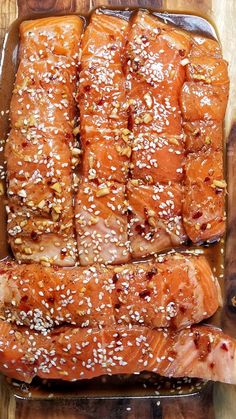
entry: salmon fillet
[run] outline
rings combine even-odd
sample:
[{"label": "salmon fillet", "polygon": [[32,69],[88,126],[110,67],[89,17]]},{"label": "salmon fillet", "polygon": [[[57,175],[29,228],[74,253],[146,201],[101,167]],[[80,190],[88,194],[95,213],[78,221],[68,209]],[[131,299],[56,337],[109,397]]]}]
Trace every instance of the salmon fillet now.
[{"label": "salmon fillet", "polygon": [[201,56],[201,58],[209,57],[220,58],[221,60],[222,56],[221,49],[219,45],[218,41],[214,40],[215,39],[207,38],[199,35],[195,35],[192,39],[191,51],[190,52],[191,57],[197,57]]},{"label": "salmon fillet", "polygon": [[136,179],[140,179],[149,184],[175,182],[180,182],[183,177],[183,167],[182,169],[184,151],[183,142],[180,135],[174,136],[169,138],[167,137],[162,137],[149,133],[147,129],[144,133],[141,129],[133,142],[132,154],[133,176]]},{"label": "salmon fillet", "polygon": [[66,323],[83,327],[107,327],[117,324],[132,324],[148,326],[152,328],[161,327],[170,327],[178,329],[200,321],[213,315],[221,303],[221,295],[218,283],[214,278],[209,265],[205,258],[201,256],[189,256],[178,254],[174,254],[150,262],[123,265],[119,267],[102,267],[98,265],[84,268],[80,267],[66,268],[44,267],[38,264],[19,265],[15,262],[1,262],[0,267],[0,312],[8,321],[15,322],[19,325],[28,325],[32,329],[45,332],[50,328]]},{"label": "salmon fillet", "polygon": [[217,240],[224,234],[225,228],[224,200],[226,184],[223,172],[222,144],[223,134],[222,125],[228,98],[229,82],[227,64],[222,58],[218,43],[216,41],[196,36],[193,41],[186,68],[186,81],[183,86],[180,97],[181,109],[184,121],[186,151],[192,153],[188,155],[185,164],[185,198],[183,206],[184,227],[190,239],[195,243],[200,243],[206,240],[211,241]]},{"label": "salmon fillet", "polygon": [[10,114],[12,127],[25,129],[35,127],[44,130],[51,126],[61,130],[64,134],[71,133],[74,126],[75,113],[76,109],[74,99],[74,93],[76,89],[76,67],[71,64],[71,60],[63,57],[55,57],[47,61],[41,60],[32,62],[24,60],[20,62],[16,77],[10,108]]},{"label": "salmon fillet", "polygon": [[178,332],[168,332],[164,329],[153,330],[143,327],[110,327],[102,330],[96,329],[61,328],[46,337],[23,328],[19,329],[1,320],[0,335],[1,364],[0,369],[5,375],[29,382],[35,375],[45,379],[59,379],[72,381],[82,379],[87,379],[106,374],[129,374],[144,371],[154,372],[169,377],[196,377],[208,380],[220,381],[232,384],[236,384],[235,359],[236,341],[224,334],[220,330],[210,326],[194,326]]},{"label": "salmon fillet", "polygon": [[195,243],[207,240],[212,241],[217,239],[223,235],[225,228],[224,201],[226,184],[223,178],[223,160],[221,151],[217,151],[213,154],[211,150],[205,152],[193,153],[187,157],[185,170],[186,172],[186,194],[183,206],[184,227],[191,240]]},{"label": "salmon fillet", "polygon": [[186,142],[186,148],[188,152],[197,151],[202,148],[215,150],[222,149],[222,137],[223,139],[222,124],[227,103],[229,86],[228,70],[228,66],[226,61],[222,59],[221,51],[217,41],[197,36],[194,36],[186,67],[186,82],[183,87],[180,99],[182,106],[183,117],[190,122],[184,124],[185,134],[187,135]]},{"label": "salmon fillet", "polygon": [[181,109],[183,117],[188,121],[192,121],[204,119],[207,120],[214,120],[222,122],[224,118],[226,108],[228,99],[228,86],[211,85],[205,84],[201,82],[196,83],[196,82],[191,81],[184,83],[180,97]]},{"label": "salmon fillet", "polygon": [[213,56],[201,56],[203,55],[195,56],[190,53],[190,61],[186,69],[186,75],[188,81],[196,81],[196,82],[200,81],[207,84],[213,85],[217,85],[221,86],[229,83],[228,72],[228,65],[226,61],[218,57],[216,58]]},{"label": "salmon fillet", "polygon": [[82,163],[83,168],[83,172],[88,179],[94,181],[114,181],[122,183],[124,182],[127,176],[129,165],[129,158],[131,154],[131,149],[129,145],[129,130],[123,130],[124,134],[120,135],[115,133],[108,136],[98,133],[95,139],[93,137],[92,141],[88,140],[85,147],[84,147]]},{"label": "salmon fillet", "polygon": [[37,59],[48,59],[55,55],[58,56],[66,56],[74,60],[78,60],[79,55],[78,46],[80,43],[81,34],[83,29],[83,21],[80,17],[74,15],[50,17],[34,20],[23,21],[20,26],[20,59],[26,59],[32,62]]},{"label": "salmon fillet", "polygon": [[80,264],[84,266],[96,263],[115,264],[124,263],[128,261],[130,256],[129,252],[127,208],[125,201],[125,186],[116,182],[105,182],[98,185],[83,179],[76,197],[75,212],[77,240]]},{"label": "salmon fillet", "polygon": [[76,258],[76,245],[74,233],[74,216],[72,194],[72,168],[74,151],[77,150],[73,133],[76,120],[76,106],[74,97],[77,83],[77,65],[79,49],[79,42],[83,25],[81,18],[70,16],[63,21],[63,17],[42,19],[22,23],[20,29],[21,42],[20,53],[20,61],[12,97],[10,114],[12,129],[8,138],[5,152],[7,161],[8,203],[7,207],[8,219],[8,237],[13,253],[18,260],[40,262],[47,265],[53,264],[65,266],[74,266]]},{"label": "salmon fillet", "polygon": [[184,155],[183,136],[178,98],[185,76],[185,71],[182,62],[190,48],[190,38],[183,32],[174,29],[162,23],[150,13],[139,11],[133,19],[131,28],[129,32],[127,48],[127,85],[130,108],[132,130],[134,138],[132,142],[132,177],[151,184],[162,182],[166,183],[170,181],[179,181],[183,178],[182,164]]},{"label": "salmon fillet", "polygon": [[8,219],[8,239],[15,257],[19,260],[31,260],[62,265],[74,265],[76,250],[73,221],[74,215],[73,209],[72,194],[71,152],[67,141],[73,142],[72,133],[67,140],[61,130],[48,128],[45,132],[36,128],[22,129],[20,130],[12,129],[6,144],[5,153],[7,161],[8,201],[7,209]]},{"label": "salmon fillet", "polygon": [[183,193],[181,185],[175,183],[151,185],[146,185],[136,180],[130,180],[127,186],[127,196],[129,204],[129,216],[130,232],[129,236],[130,240],[132,256],[135,258],[146,256],[179,245],[187,239],[183,226],[182,217],[182,205]]},{"label": "salmon fillet", "polygon": [[222,59],[220,48],[216,41],[199,37],[194,37],[192,47],[188,59],[188,63],[186,66],[186,81],[183,86],[180,98],[181,108],[183,116],[187,121],[206,120],[204,121],[212,120],[222,123],[224,118],[228,97],[229,88],[228,67],[227,62]]},{"label": "salmon fillet", "polygon": [[213,120],[208,121],[206,120],[196,120],[198,121],[186,122],[183,123],[183,127],[185,132],[185,143],[186,151],[190,153],[191,152],[206,151],[210,149],[214,151],[222,151],[223,147],[223,140],[222,142],[223,135],[223,131],[222,122],[218,122]]},{"label": "salmon fillet", "polygon": [[125,45],[128,22],[122,19],[100,13],[94,13],[85,32],[82,43],[82,49],[80,79],[78,97],[80,115],[81,141],[84,152],[83,161],[83,176],[101,181],[113,180],[122,183],[126,182],[130,152],[128,145],[128,117],[125,86],[125,77],[123,71],[123,54]]}]

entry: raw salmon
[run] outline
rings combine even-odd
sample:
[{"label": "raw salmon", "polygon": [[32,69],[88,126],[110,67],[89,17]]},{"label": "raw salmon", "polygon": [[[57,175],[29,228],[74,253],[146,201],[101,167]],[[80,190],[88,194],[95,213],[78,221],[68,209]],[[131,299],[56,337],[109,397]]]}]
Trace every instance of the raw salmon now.
[{"label": "raw salmon", "polygon": [[205,152],[193,153],[187,157],[185,166],[186,176],[185,199],[183,205],[184,226],[187,233],[191,240],[195,243],[207,240],[212,241],[221,237],[225,230],[224,200],[226,183],[223,177],[223,160],[221,151],[212,152],[211,149]]},{"label": "raw salmon", "polygon": [[194,35],[192,38],[192,42],[190,54],[190,57],[197,57],[201,56],[201,58],[210,57],[218,58],[221,59],[222,55],[220,47],[218,42],[214,39],[208,38],[198,35]]},{"label": "raw salmon", "polygon": [[13,127],[26,129],[32,127],[36,127],[44,131],[49,127],[54,127],[63,131],[65,136],[67,132],[71,133],[74,127],[76,106],[75,107],[74,94],[76,87],[76,69],[67,58],[61,57],[57,57],[49,60],[40,60],[32,63],[24,60],[20,62],[17,74],[11,102],[10,111],[11,123]]},{"label": "raw salmon", "polygon": [[210,149],[205,152],[193,153],[187,156],[185,166],[186,182],[192,185],[198,181],[203,182],[207,184],[213,186],[211,187],[217,186],[217,181],[223,180],[223,157],[221,151],[215,151],[213,154]]},{"label": "raw salmon", "polygon": [[187,81],[183,87],[181,97],[182,110],[185,120],[194,121],[209,123],[218,123],[222,124],[227,103],[229,87],[228,66],[227,62],[223,60],[219,46],[217,41],[196,36],[193,39],[191,50],[188,57],[186,68],[186,77]]},{"label": "raw salmon", "polygon": [[186,68],[186,75],[188,81],[196,81],[196,82],[200,81],[207,84],[216,85],[220,86],[224,84],[229,84],[228,71],[228,65],[226,61],[222,59],[217,58],[210,56],[201,56],[195,57],[190,55],[190,61]]},{"label": "raw salmon", "polygon": [[132,153],[132,173],[134,178],[143,180],[145,183],[149,184],[175,182],[180,182],[183,177],[183,158],[184,152],[183,141],[180,134],[172,137],[162,137],[147,132],[140,132],[135,138],[133,142]]},{"label": "raw salmon", "polygon": [[83,37],[82,46],[81,66],[78,98],[80,114],[81,140],[84,152],[83,161],[83,174],[90,179],[97,179],[101,181],[113,180],[122,183],[126,182],[130,152],[128,147],[128,117],[125,86],[125,77],[123,71],[123,58],[128,22],[120,18],[95,12],[92,17]]},{"label": "raw salmon", "polygon": [[184,122],[183,126],[185,133],[185,144],[187,152],[192,152],[205,151],[209,149],[216,151],[222,151],[223,145],[223,131],[222,122],[201,120],[190,122]]},{"label": "raw salmon", "polygon": [[122,131],[125,133],[121,135],[115,133],[108,136],[104,135],[101,133],[97,133],[96,139],[87,140],[84,147],[82,163],[83,168],[83,172],[88,178],[88,180],[110,181],[114,180],[114,181],[123,183],[127,177],[129,166],[129,160],[131,153],[131,148],[129,144],[129,135],[130,131],[127,129]]},{"label": "raw salmon", "polygon": [[19,325],[27,325],[36,330],[45,332],[50,328],[66,323],[83,327],[110,326],[116,324],[138,324],[148,326],[152,328],[163,327],[182,328],[211,316],[221,303],[221,295],[218,283],[214,278],[209,265],[204,257],[175,254],[152,261],[105,268],[97,265],[86,268],[78,267],[63,269],[32,264],[28,265],[19,265],[14,262],[1,262],[0,267],[0,312],[8,321],[15,322]]},{"label": "raw salmon", "polygon": [[190,38],[185,34],[161,22],[154,16],[149,13],[140,11],[135,16],[132,21],[132,26],[128,36],[127,53],[127,86],[131,117],[132,130],[134,138],[132,145],[132,177],[153,184],[159,182],[180,181],[182,177],[182,164],[184,155],[183,136],[178,98],[185,76],[185,70],[183,64],[184,57],[188,54],[190,47]]},{"label": "raw salmon", "polygon": [[226,184],[224,180],[222,150],[223,131],[222,126],[228,98],[229,82],[227,67],[227,62],[223,60],[218,43],[214,40],[194,36],[191,49],[186,66],[186,81],[183,86],[180,97],[181,109],[184,123],[186,151],[192,153],[187,158],[185,164],[185,198],[183,206],[184,227],[191,240],[195,243],[200,243],[206,240],[213,241],[219,238],[224,234],[225,228],[224,200]]},{"label": "raw salmon", "polygon": [[[61,266],[73,266],[75,262],[77,251],[73,233],[73,228],[72,221],[68,222],[68,224],[61,224],[60,221],[54,221],[49,217],[38,215],[22,206],[13,204],[6,207],[8,218],[8,238],[13,252],[17,260],[28,262],[33,261],[42,263],[44,265],[49,266],[53,264]],[[58,219],[62,218],[60,215]]]},{"label": "raw salmon", "polygon": [[153,253],[179,245],[187,239],[183,226],[182,217],[182,209],[183,191],[181,186],[177,183],[170,183],[166,185],[161,184],[153,185],[146,185],[136,180],[130,180],[127,186],[127,196],[129,205],[130,235],[132,257],[137,258],[147,256]]},{"label": "raw salmon", "polygon": [[45,263],[52,263],[70,265],[74,264],[76,248],[73,229],[73,214],[71,171],[71,154],[67,142],[73,140],[72,136],[67,139],[61,131],[48,128],[46,132],[34,128],[24,129],[18,130],[12,129],[6,144],[5,153],[7,159],[8,201],[7,211],[8,215],[8,236],[11,247],[17,259],[22,260],[28,260],[41,261]]},{"label": "raw salmon", "polygon": [[76,120],[76,112],[75,95],[77,80],[77,65],[79,49],[79,41],[83,26],[80,18],[71,16],[67,18],[51,18],[26,22],[21,25],[20,32],[21,38],[20,61],[12,97],[10,115],[12,128],[6,146],[8,194],[8,235],[10,244],[16,258],[21,261],[35,261],[48,265],[52,264],[69,266],[75,264],[76,254],[76,246],[74,234],[74,216],[72,194],[72,168],[73,160],[72,155],[79,150],[76,147],[73,132]]},{"label": "raw salmon", "polygon": [[169,332],[165,329],[152,330],[141,326],[129,327],[111,327],[103,329],[92,329],[62,328],[46,336],[41,335],[24,328],[17,328],[1,320],[0,329],[1,373],[29,383],[35,375],[45,379],[58,379],[70,381],[82,379],[87,379],[106,374],[128,374],[146,371],[154,372],[169,377],[196,377],[207,380],[220,381],[236,385],[235,359],[236,341],[223,333],[219,329],[209,326],[195,326],[184,329],[179,332]]},{"label": "raw salmon", "polygon": [[78,60],[79,55],[78,46],[80,43],[81,34],[83,29],[83,21],[80,17],[74,15],[50,17],[34,20],[23,21],[20,26],[20,59],[26,59],[33,62],[37,59],[47,59],[54,55],[61,56],[66,56],[74,60]]},{"label": "raw salmon", "polygon": [[128,230],[127,207],[125,199],[125,186],[116,182],[105,182],[98,185],[84,179],[79,187],[79,191],[76,197],[75,210],[76,227],[79,258],[81,265],[90,265],[96,263],[117,264],[127,262],[130,256],[128,238]]},{"label": "raw salmon", "polygon": [[180,97],[180,102],[181,106],[182,114],[185,120],[189,121],[202,120],[200,119],[210,120],[223,121],[227,104],[228,98],[228,86],[224,85],[221,86],[217,85],[211,85],[200,82],[195,82],[192,81],[184,83]]}]

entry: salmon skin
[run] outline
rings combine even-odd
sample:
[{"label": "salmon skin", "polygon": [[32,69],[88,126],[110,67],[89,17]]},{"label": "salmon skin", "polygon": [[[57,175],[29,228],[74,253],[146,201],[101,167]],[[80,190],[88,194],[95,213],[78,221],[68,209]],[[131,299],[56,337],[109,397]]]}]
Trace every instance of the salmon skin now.
[{"label": "salmon skin", "polygon": [[124,263],[128,261],[130,257],[129,249],[128,234],[127,206],[125,204],[125,185],[115,182],[106,182],[98,184],[83,179],[76,197],[75,210],[76,227],[79,258],[81,265],[85,266],[96,263],[115,264]]},{"label": "salmon skin", "polygon": [[125,83],[125,76],[123,72],[123,58],[128,22],[120,18],[95,12],[92,16],[83,38],[78,99],[80,114],[81,140],[84,153],[83,158],[83,175],[90,180],[101,181],[114,181],[125,183],[128,173],[129,159],[131,152],[129,145],[128,114],[127,109]]},{"label": "salmon skin", "polygon": [[186,241],[187,237],[183,228],[182,211],[183,189],[178,183],[172,183],[165,185],[161,184],[151,185],[146,185],[137,180],[130,180],[127,186],[127,195],[129,206],[130,241],[132,256],[135,258],[146,256],[172,247],[177,246]]},{"label": "salmon skin", "polygon": [[224,234],[225,226],[224,202],[226,186],[223,173],[222,144],[223,131],[222,126],[228,97],[229,83],[227,68],[227,63],[222,58],[218,43],[213,40],[209,40],[196,36],[193,40],[186,67],[186,81],[182,88],[180,99],[182,115],[185,121],[183,125],[186,135],[185,142],[188,155],[185,164],[185,197],[183,208],[184,227],[190,239],[195,243],[206,241],[212,242],[218,239]]},{"label": "salmon skin", "polygon": [[156,17],[146,12],[139,11],[132,20],[132,24],[129,34],[126,54],[127,58],[127,87],[133,135],[131,160],[132,178],[140,179],[149,184],[173,182],[181,181],[183,175],[182,166],[184,154],[183,135],[178,98],[184,80],[185,72],[182,62],[184,58],[188,53],[190,48],[190,37],[186,34],[160,22]]},{"label": "salmon skin", "polygon": [[20,61],[12,97],[10,115],[12,128],[6,146],[8,197],[7,211],[8,215],[8,237],[13,253],[18,260],[40,262],[47,265],[54,264],[64,266],[74,266],[76,258],[76,245],[74,233],[74,218],[72,188],[72,171],[73,161],[72,156],[77,150],[73,133],[76,122],[76,106],[74,98],[77,84],[77,69],[79,50],[79,42],[83,26],[82,20],[75,16],[68,16],[23,22],[20,27],[21,44],[20,49]]},{"label": "salmon skin", "polygon": [[102,267],[98,265],[85,268],[81,267],[66,268],[44,267],[38,264],[19,265],[15,262],[1,262],[0,267],[0,312],[8,321],[17,323],[45,333],[51,328],[66,323],[83,327],[106,327],[123,324],[144,325],[152,328],[161,327],[182,328],[209,317],[214,314],[221,302],[221,295],[218,283],[214,278],[208,263],[203,256],[183,255],[177,254],[161,257],[155,261],[123,265],[119,267]]},{"label": "salmon skin", "polygon": [[165,329],[152,330],[141,326],[127,327],[123,326],[95,329],[61,328],[46,337],[24,328],[18,328],[1,320],[0,327],[1,372],[11,377],[28,382],[36,375],[44,379],[58,379],[70,381],[93,378],[105,374],[129,374],[144,371],[154,372],[169,377],[195,377],[207,380],[220,381],[232,384],[236,384],[235,361],[236,341],[224,334],[220,330],[210,326],[195,326],[184,329],[179,332],[172,332]]}]

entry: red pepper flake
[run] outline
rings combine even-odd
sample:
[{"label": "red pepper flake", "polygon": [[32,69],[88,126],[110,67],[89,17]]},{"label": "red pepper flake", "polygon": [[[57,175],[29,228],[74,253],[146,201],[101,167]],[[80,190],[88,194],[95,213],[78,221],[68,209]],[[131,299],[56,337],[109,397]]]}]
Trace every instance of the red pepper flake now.
[{"label": "red pepper flake", "polygon": [[226,344],[224,343],[222,343],[221,348],[223,350],[228,352],[229,349],[228,348]]},{"label": "red pepper flake", "polygon": [[184,49],[180,49],[179,51],[179,55],[182,57],[184,57],[186,53],[186,50]]},{"label": "red pepper flake", "polygon": [[136,232],[141,235],[142,234],[145,232],[145,227],[143,227],[143,226],[138,224],[135,228]]},{"label": "red pepper flake", "polygon": [[194,219],[198,219],[199,218],[204,214],[200,211],[198,211],[191,217]]},{"label": "red pepper flake", "polygon": [[148,280],[151,280],[152,279],[154,275],[156,275],[158,271],[157,270],[156,268],[152,268],[151,270],[146,273],[146,276]]},{"label": "red pepper flake", "polygon": [[180,306],[179,308],[180,312],[184,314],[186,312],[186,308],[184,306]]},{"label": "red pepper flake", "polygon": [[139,294],[140,298],[144,298],[148,296],[150,296],[150,290],[143,290],[145,291],[141,291]]},{"label": "red pepper flake", "polygon": [[100,106],[104,104],[104,100],[102,97],[99,101],[98,99],[97,105]]},{"label": "red pepper flake", "polygon": [[115,284],[118,280],[118,278],[119,278],[117,274],[115,273],[112,278],[113,283]]},{"label": "red pepper flake", "polygon": [[31,238],[34,242],[35,241],[38,239],[38,235],[37,232],[33,231],[31,233]]},{"label": "red pepper flake", "polygon": [[53,304],[55,300],[54,297],[50,297],[46,300],[50,303]]},{"label": "red pepper flake", "polygon": [[205,231],[207,227],[207,223],[203,223],[200,228],[201,228],[202,231]]},{"label": "red pepper flake", "polygon": [[86,85],[85,87],[84,85],[84,90],[85,92],[89,92],[91,90],[91,86],[90,85]]}]

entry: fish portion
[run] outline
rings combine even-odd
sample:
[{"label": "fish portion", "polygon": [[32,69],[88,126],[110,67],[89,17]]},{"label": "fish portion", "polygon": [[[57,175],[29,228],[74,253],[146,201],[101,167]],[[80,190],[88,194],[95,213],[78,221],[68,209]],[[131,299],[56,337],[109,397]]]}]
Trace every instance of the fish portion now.
[{"label": "fish portion", "polygon": [[214,86],[198,82],[190,81],[192,82],[185,82],[181,94],[181,107],[183,116],[187,121],[204,120],[210,120],[223,121],[228,98],[228,87],[223,85],[224,86]]},{"label": "fish portion", "polygon": [[[7,211],[8,215],[8,237],[13,252],[17,260],[40,262],[46,265],[54,264],[64,266],[74,266],[76,258],[76,245],[74,233],[74,217],[72,187],[72,153],[76,150],[73,132],[76,121],[76,113],[75,94],[77,83],[77,65],[79,49],[79,42],[83,25],[81,19],[76,17],[68,17],[63,21],[62,17],[31,21],[22,23],[20,30],[21,40],[20,61],[12,97],[10,115],[12,128],[6,146],[8,197]],[[65,32],[70,29],[71,33]]]},{"label": "fish portion", "polygon": [[98,185],[84,179],[80,185],[76,198],[75,211],[76,226],[78,249],[80,264],[84,266],[96,263],[115,264],[124,263],[128,261],[130,256],[128,238],[128,230],[127,207],[125,203],[125,185],[115,182],[105,182]]},{"label": "fish portion", "polygon": [[122,19],[100,13],[94,13],[86,30],[82,42],[81,66],[78,99],[80,114],[81,142],[84,153],[83,158],[83,175],[90,180],[105,181],[109,180],[124,183],[127,178],[130,155],[128,121],[125,85],[125,77],[123,71],[123,58],[128,22]]},{"label": "fish portion", "polygon": [[162,257],[155,261],[123,265],[119,267],[103,267],[96,265],[87,268],[79,267],[67,268],[44,267],[38,264],[19,265],[15,262],[1,262],[0,267],[0,312],[8,321],[27,326],[38,331],[45,332],[49,329],[64,323],[85,327],[107,327],[122,324],[144,325],[152,328],[161,327],[182,328],[213,315],[221,303],[221,295],[219,285],[215,279],[208,263],[204,257],[174,254],[169,256]]},{"label": "fish portion", "polygon": [[182,115],[185,121],[183,125],[186,136],[185,140],[186,150],[189,154],[185,163],[185,198],[183,206],[184,227],[190,239],[195,243],[200,243],[204,241],[213,241],[218,239],[224,234],[225,226],[224,204],[226,184],[223,172],[222,143],[223,130],[222,125],[228,98],[229,82],[227,70],[227,63],[222,58],[218,43],[212,40],[208,40],[197,36],[193,38],[193,42],[186,67],[186,81],[182,88],[180,99]]},{"label": "fish portion", "polygon": [[12,129],[6,144],[5,153],[7,159],[8,181],[8,204],[6,208],[8,216],[8,239],[17,260],[33,260],[48,264],[54,263],[65,265],[74,265],[76,250],[73,228],[73,221],[74,215],[72,202],[71,157],[70,144],[73,140],[72,133],[67,140],[61,130],[54,128],[44,131],[39,128],[30,128]]},{"label": "fish portion", "polygon": [[177,246],[186,241],[187,237],[183,228],[182,215],[182,208],[183,190],[181,186],[177,183],[149,185],[146,185],[139,181],[135,180],[130,180],[127,186],[127,196],[129,204],[129,213],[130,235],[129,235],[133,257],[137,258],[155,253],[171,247]]},{"label": "fish portion", "polygon": [[27,59],[34,63],[34,60],[41,59],[45,60],[54,56],[64,56],[77,61],[79,57],[78,45],[80,44],[81,35],[83,28],[83,22],[81,18],[75,15],[50,17],[34,20],[28,20],[21,23],[20,28],[20,60]]},{"label": "fish portion", "polygon": [[185,133],[185,143],[187,152],[192,153],[190,152],[207,151],[210,147],[212,151],[222,151],[223,147],[223,140],[222,142],[223,134],[223,128],[222,123],[212,120],[197,120],[190,122],[184,122],[183,126]]},{"label": "fish portion", "polygon": [[178,98],[185,76],[185,72],[182,62],[190,47],[190,39],[186,34],[160,22],[157,18],[149,13],[139,11],[135,16],[129,32],[127,50],[127,76],[128,96],[130,107],[132,130],[134,138],[132,142],[132,178],[140,179],[149,184],[173,182],[180,182],[183,176],[182,166],[184,154],[183,136]]},{"label": "fish portion", "polygon": [[153,15],[144,11],[139,11],[133,18],[129,33],[126,53],[127,59],[126,71],[127,75],[127,90],[132,133],[131,144],[132,151],[131,158],[131,179],[127,186],[127,197],[129,205],[129,210],[131,253],[134,258],[147,256],[153,253],[167,249],[185,242],[187,237],[183,228],[182,215],[182,200],[184,195],[182,189],[184,154],[184,141],[179,102],[179,96],[185,77],[184,59],[189,54],[191,39],[187,34],[161,22]]},{"label": "fish portion", "polygon": [[183,205],[184,225],[188,235],[192,241],[197,242],[208,240],[214,240],[223,235],[225,228],[224,200],[226,184],[223,175],[223,159],[221,151],[215,151],[214,155],[210,149],[209,151],[189,154],[186,160],[186,185],[187,193]]},{"label": "fish portion", "polygon": [[222,333],[219,329],[209,326],[194,326],[178,332],[169,332],[165,329],[152,330],[144,327],[111,327],[100,330],[96,329],[61,328],[49,335],[44,336],[23,328],[19,329],[1,320],[0,337],[1,363],[0,370],[6,375],[28,382],[35,376],[48,379],[60,379],[70,381],[93,378],[105,374],[129,374],[144,371],[154,372],[169,377],[196,377],[208,380],[220,381],[232,384],[236,383],[235,361],[236,341]]},{"label": "fish portion", "polygon": [[174,136],[173,138],[163,137],[150,133],[146,129],[143,133],[141,129],[135,138],[133,142],[132,165],[133,163],[133,176],[135,179],[139,179],[148,184],[153,184],[173,182],[181,182],[183,175],[182,167],[184,150],[180,135]]},{"label": "fish portion", "polygon": [[34,127],[40,129],[45,132],[48,127],[53,127],[63,132],[66,140],[66,134],[72,135],[72,132],[76,109],[74,98],[74,93],[76,89],[76,68],[73,61],[63,57],[52,57],[47,60],[37,60],[33,62],[29,60],[24,60],[20,61],[19,67],[16,75],[16,79],[11,102],[10,108],[11,125],[17,129],[26,129]]}]

